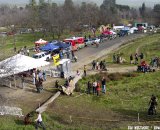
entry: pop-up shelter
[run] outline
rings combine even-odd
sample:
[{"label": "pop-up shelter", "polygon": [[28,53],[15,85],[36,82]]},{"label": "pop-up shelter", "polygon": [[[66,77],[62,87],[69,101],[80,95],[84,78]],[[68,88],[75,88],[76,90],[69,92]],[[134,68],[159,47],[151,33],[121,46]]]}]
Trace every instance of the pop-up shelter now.
[{"label": "pop-up shelter", "polygon": [[57,46],[52,43],[49,43],[44,46],[40,47],[40,50],[45,51],[52,51],[60,48],[58,47],[60,46]]},{"label": "pop-up shelter", "polygon": [[37,45],[41,45],[46,44],[49,42],[42,39],[40,39],[34,43]]},{"label": "pop-up shelter", "polygon": [[17,74],[31,69],[41,67],[47,65],[49,65],[49,62],[44,61],[37,59],[35,59],[31,57],[19,54],[18,54],[14,56],[4,60],[0,62],[0,78],[1,78]]},{"label": "pop-up shelter", "polygon": [[70,46],[72,45],[61,42],[58,42],[53,45],[59,46],[59,48],[64,49],[70,48]]},{"label": "pop-up shelter", "polygon": [[[18,84],[18,80],[20,78],[17,78],[16,74],[18,74],[35,68],[39,68],[43,66],[49,65],[49,62],[44,61],[37,59],[35,59],[31,57],[19,54],[18,54],[14,56],[4,60],[0,62],[0,84],[3,85],[11,87],[12,86],[16,86],[14,87],[18,86],[21,87],[22,83],[23,82],[19,82],[19,86]],[[13,77],[14,79],[14,80],[12,79]]]}]

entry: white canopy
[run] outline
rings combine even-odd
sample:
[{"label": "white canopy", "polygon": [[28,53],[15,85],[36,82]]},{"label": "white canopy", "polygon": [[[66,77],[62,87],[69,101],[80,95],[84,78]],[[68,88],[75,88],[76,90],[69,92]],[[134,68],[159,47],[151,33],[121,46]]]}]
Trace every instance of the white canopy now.
[{"label": "white canopy", "polygon": [[39,40],[34,43],[37,44],[44,44],[48,43],[48,42],[42,39],[39,39]]},{"label": "white canopy", "polygon": [[37,59],[35,59],[31,57],[19,54],[18,54],[14,56],[4,60],[0,62],[0,78],[5,77],[16,74],[29,70],[35,68],[41,67],[49,64],[49,62],[44,61]]}]

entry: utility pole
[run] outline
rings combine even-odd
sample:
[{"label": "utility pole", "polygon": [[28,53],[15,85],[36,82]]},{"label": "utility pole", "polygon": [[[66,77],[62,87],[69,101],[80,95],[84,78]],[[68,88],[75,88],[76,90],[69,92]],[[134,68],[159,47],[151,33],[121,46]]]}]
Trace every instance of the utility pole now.
[{"label": "utility pole", "polygon": [[16,49],[16,44],[15,31],[16,33],[15,29],[15,25],[12,25],[11,28],[12,28],[13,38],[14,51],[16,54],[17,47]]}]

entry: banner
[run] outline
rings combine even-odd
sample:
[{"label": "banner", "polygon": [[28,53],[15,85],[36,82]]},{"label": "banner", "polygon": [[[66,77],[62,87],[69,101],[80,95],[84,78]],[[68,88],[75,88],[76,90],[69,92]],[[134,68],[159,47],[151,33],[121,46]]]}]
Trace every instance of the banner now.
[{"label": "banner", "polygon": [[53,61],[55,66],[59,65],[60,58],[59,54],[53,56]]}]

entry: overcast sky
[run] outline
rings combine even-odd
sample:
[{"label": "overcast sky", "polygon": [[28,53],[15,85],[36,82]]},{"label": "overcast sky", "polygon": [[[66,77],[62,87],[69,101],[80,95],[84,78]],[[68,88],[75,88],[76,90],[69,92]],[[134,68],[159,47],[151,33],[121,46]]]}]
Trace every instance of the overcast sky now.
[{"label": "overcast sky", "polygon": [[[160,0],[116,0],[118,4],[123,4],[136,7],[136,6],[140,7],[138,6],[142,5],[143,2],[145,2],[147,6],[149,6],[153,7],[155,3],[156,4],[159,3],[160,5]],[[29,0],[0,0],[1,5],[2,3],[5,4],[23,5],[29,2]],[[99,5],[102,4],[103,0],[72,0],[75,2],[80,2],[84,1],[88,2],[88,1],[96,3]],[[63,0],[50,0],[53,2],[58,2],[62,3],[65,1]]]}]

